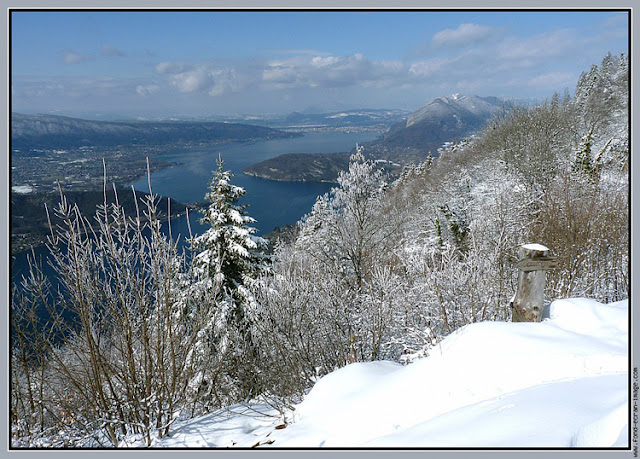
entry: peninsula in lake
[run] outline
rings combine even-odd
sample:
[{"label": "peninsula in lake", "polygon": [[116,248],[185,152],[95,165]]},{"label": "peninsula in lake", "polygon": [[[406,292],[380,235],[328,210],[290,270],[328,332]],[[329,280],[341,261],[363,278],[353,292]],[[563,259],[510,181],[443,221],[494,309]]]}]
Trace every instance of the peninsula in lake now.
[{"label": "peninsula in lake", "polygon": [[307,154],[305,153],[293,153],[280,155],[266,160],[248,167],[243,170],[244,173],[251,176],[264,178],[272,180],[295,182],[295,181],[336,182],[340,172],[348,169],[350,153]]},{"label": "peninsula in lake", "polygon": [[[426,160],[429,155],[437,158],[439,149],[447,142],[458,141],[483,128],[490,119],[504,108],[504,101],[494,97],[467,96],[456,94],[451,96],[438,98],[410,114],[405,118],[394,124],[381,136],[376,140],[364,143],[366,157],[376,161],[393,175],[402,166],[414,164]],[[340,172],[348,169],[349,157],[355,150],[355,146],[350,152],[318,155],[300,154],[288,154],[269,159],[244,169],[246,174],[272,180],[291,181],[335,181]]]}]

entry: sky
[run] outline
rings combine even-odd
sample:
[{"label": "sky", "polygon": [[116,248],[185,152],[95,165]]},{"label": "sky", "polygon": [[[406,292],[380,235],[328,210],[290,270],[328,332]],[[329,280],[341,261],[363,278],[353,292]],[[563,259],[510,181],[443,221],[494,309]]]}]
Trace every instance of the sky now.
[{"label": "sky", "polygon": [[416,109],[438,97],[457,93],[471,95],[543,100],[556,92],[572,91],[580,74],[601,61],[607,52],[628,54],[629,33],[627,12],[603,11],[219,11],[117,10],[95,11],[30,11],[12,11],[10,17],[10,56],[11,110],[23,113],[48,113],[89,118],[114,117],[124,118],[233,116],[241,114],[285,114],[296,111],[317,113],[361,108]]}]

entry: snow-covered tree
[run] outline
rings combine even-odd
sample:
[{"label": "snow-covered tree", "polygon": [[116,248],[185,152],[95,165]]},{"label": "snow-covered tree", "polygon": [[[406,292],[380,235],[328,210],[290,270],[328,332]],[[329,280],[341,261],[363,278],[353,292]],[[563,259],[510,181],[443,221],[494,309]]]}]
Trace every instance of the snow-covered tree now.
[{"label": "snow-covered tree", "polygon": [[[318,198],[311,212],[300,224],[300,233],[292,249],[295,254],[293,262],[281,279],[288,278],[293,271],[300,276],[298,283],[283,283],[278,287],[297,299],[306,296],[316,305],[303,303],[302,315],[324,322],[319,326],[309,324],[312,333],[318,333],[312,340],[320,345],[315,366],[330,369],[327,365],[341,366],[350,361],[382,358],[390,323],[389,301],[374,304],[366,300],[381,290],[376,285],[379,278],[391,278],[395,236],[401,226],[395,220],[400,214],[392,211],[384,199],[387,186],[383,172],[371,161],[365,160],[362,146],[357,146],[356,152],[351,158],[349,170],[339,174],[338,185],[331,192]],[[276,297],[272,296],[273,306],[278,307]],[[288,252],[280,250],[280,255]]]},{"label": "snow-covered tree", "polygon": [[269,368],[279,368],[271,377],[279,394],[300,394],[314,377],[355,360],[386,359],[409,361],[429,353],[438,341],[461,326],[482,320],[510,320],[509,301],[515,291],[517,274],[517,246],[527,242],[539,242],[551,248],[560,267],[548,273],[547,298],[588,295],[601,301],[615,301],[628,296],[628,123],[627,114],[628,60],[608,57],[597,70],[599,90],[577,89],[578,101],[556,95],[549,101],[533,106],[515,106],[507,110],[482,133],[468,140],[442,147],[439,157],[406,171],[389,187],[358,147],[348,171],[340,175],[339,186],[317,201],[311,213],[301,222],[296,240],[275,250],[274,275],[264,282],[270,287],[261,291],[260,302],[265,307],[264,338],[270,343]]},{"label": "snow-covered tree", "polygon": [[299,247],[307,250],[320,261],[343,275],[345,280],[354,291],[358,291],[367,279],[373,266],[379,262],[391,235],[397,228],[380,218],[383,211],[382,198],[386,185],[382,170],[376,168],[373,162],[365,160],[362,146],[357,146],[356,152],[351,158],[348,172],[342,172],[338,179],[339,186],[332,189],[329,194],[319,197],[310,213],[303,221],[302,230],[298,243]]},{"label": "snow-covered tree", "polygon": [[12,297],[16,316],[12,324],[19,339],[11,354],[17,364],[12,370],[14,377],[12,414],[15,424],[13,444],[19,446],[119,446],[127,437],[136,436],[150,445],[153,437],[165,435],[186,404],[189,381],[193,373],[193,366],[187,357],[193,350],[192,332],[200,327],[189,315],[181,314],[176,293],[177,284],[187,273],[187,262],[183,253],[178,252],[176,243],[161,232],[157,198],[151,194],[141,200],[133,193],[137,211],[134,216],[126,215],[114,192],[114,203],[108,203],[106,190],[103,204],[96,209],[95,220],[99,228],[92,229],[88,218],[82,215],[77,206],[69,205],[61,190],[61,202],[50,217],[52,231],[48,243],[57,289],[48,288],[41,270],[33,265],[23,293]]},{"label": "snow-covered tree", "polygon": [[[258,231],[250,225],[256,221],[246,213],[246,206],[236,203],[246,193],[244,189],[231,183],[232,172],[224,168],[224,163],[220,157],[217,162],[218,166],[210,184],[210,190],[204,197],[211,202],[200,222],[211,226],[206,232],[191,239],[191,249],[194,254],[192,264],[198,281],[188,289],[189,295],[194,296],[207,303],[210,317],[207,327],[199,332],[198,340],[199,358],[214,359],[218,368],[223,359],[228,363],[234,362],[235,370],[241,373],[247,359],[255,358],[255,344],[251,332],[251,323],[256,320],[257,304],[251,290],[255,283],[256,276],[265,269],[265,257],[260,250],[266,247],[266,240],[254,234]],[[251,392],[253,383],[236,381],[241,393]],[[210,392],[215,390],[216,381],[206,381]],[[240,378],[251,378],[247,369]]]},{"label": "snow-covered tree", "polygon": [[600,66],[593,65],[588,72],[583,72],[578,81],[573,102],[580,118],[583,132],[600,129],[613,122],[617,124],[616,118],[627,115],[628,107],[628,91],[629,77],[628,58],[623,54],[617,57],[609,53],[604,57]]},{"label": "snow-covered tree", "polygon": [[241,287],[251,282],[254,276],[263,266],[264,257],[256,251],[266,246],[266,239],[253,235],[258,231],[250,225],[256,221],[246,213],[246,205],[240,205],[236,202],[247,193],[243,188],[229,183],[234,173],[224,169],[224,163],[221,159],[217,160],[218,168],[210,184],[210,191],[204,196],[211,203],[205,211],[200,223],[212,226],[206,232],[193,238],[191,242],[191,250],[197,253],[193,261],[201,275],[213,279],[222,287],[223,293],[235,295],[242,302],[242,294]]}]

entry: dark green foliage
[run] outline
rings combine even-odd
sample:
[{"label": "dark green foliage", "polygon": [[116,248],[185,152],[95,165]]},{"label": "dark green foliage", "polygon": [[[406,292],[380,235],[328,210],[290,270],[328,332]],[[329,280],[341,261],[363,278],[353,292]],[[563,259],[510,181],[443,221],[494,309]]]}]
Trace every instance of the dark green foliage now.
[{"label": "dark green foliage", "polygon": [[[449,230],[453,240],[454,246],[463,254],[467,252],[469,248],[469,243],[468,239],[469,235],[469,225],[465,215],[460,212],[452,211],[446,204],[439,207],[440,213],[441,211],[447,221]],[[436,229],[437,229],[440,239],[442,234],[439,219],[436,219],[437,223]]]},{"label": "dark green foliage", "polygon": [[576,154],[572,170],[587,177],[594,182],[597,183],[600,177],[602,166],[601,155],[599,155],[594,158],[591,151],[593,129],[591,129],[583,138],[579,149]]}]

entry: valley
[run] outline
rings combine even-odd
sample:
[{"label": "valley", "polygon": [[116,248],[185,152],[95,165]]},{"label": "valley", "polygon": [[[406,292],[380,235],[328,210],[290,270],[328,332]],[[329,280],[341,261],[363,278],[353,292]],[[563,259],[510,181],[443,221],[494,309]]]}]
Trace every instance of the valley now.
[{"label": "valley", "polygon": [[64,191],[81,191],[102,190],[104,181],[104,162],[107,167],[107,181],[119,187],[135,182],[147,173],[147,158],[149,158],[149,170],[152,172],[177,165],[180,161],[168,162],[157,157],[180,148],[217,146],[235,142],[245,142],[270,139],[298,137],[302,134],[259,126],[235,123],[205,122],[186,122],[92,121],[52,115],[27,115],[13,113],[11,117],[11,181],[12,191],[22,193],[58,191],[58,182]]},{"label": "valley", "polygon": [[[430,152],[435,155],[443,142],[455,140],[479,128],[499,107],[499,99],[470,96],[453,96],[439,98],[413,112],[402,110],[357,110],[320,114],[293,113],[282,117],[245,116],[233,118],[227,121],[90,121],[60,116],[12,114],[11,194],[12,249],[18,252],[43,243],[47,233],[43,204],[54,205],[60,190],[85,204],[81,209],[84,215],[92,215],[97,194],[102,195],[106,173],[108,188],[125,189],[133,184],[139,190],[148,192],[146,174],[150,171],[155,192],[175,199],[174,210],[186,206],[177,202],[194,203],[202,199],[217,152],[223,152],[241,183],[249,192],[248,201],[263,233],[267,234],[276,226],[292,224],[309,210],[317,195],[327,191],[342,171],[348,170],[349,159],[357,143],[365,145],[365,154],[392,179],[398,177],[403,167],[424,160]],[[282,201],[282,209],[277,211],[262,208],[274,199]],[[281,186],[272,187],[268,181],[282,182]],[[193,178],[188,184],[183,180],[188,173]],[[300,203],[292,205],[292,193]],[[190,164],[199,164],[197,173]],[[253,145],[248,150],[241,145]]]}]

